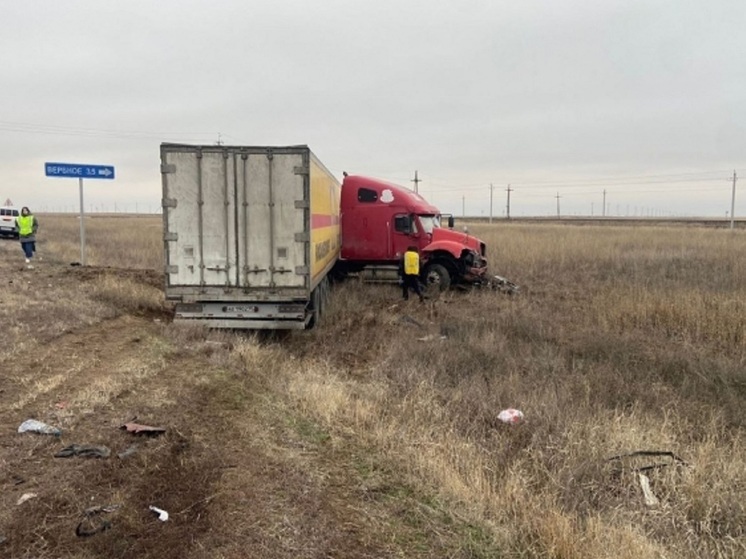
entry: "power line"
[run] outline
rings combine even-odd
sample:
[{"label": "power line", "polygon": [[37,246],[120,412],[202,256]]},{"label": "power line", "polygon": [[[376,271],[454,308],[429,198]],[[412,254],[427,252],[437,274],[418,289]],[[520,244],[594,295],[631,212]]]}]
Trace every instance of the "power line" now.
[{"label": "power line", "polygon": [[[574,188],[584,192],[591,192],[605,185],[610,186],[635,186],[649,184],[668,184],[691,183],[698,183],[722,181],[722,177],[695,178],[683,179],[659,180],[619,182],[615,183],[597,181],[591,184],[579,184],[574,182],[560,183],[552,185],[535,185],[528,183],[511,183],[521,187],[522,191],[525,189],[534,190],[546,190],[560,188],[564,189]],[[475,188],[462,186],[445,189],[438,189],[437,192],[457,192],[475,190]],[[479,186],[478,189],[484,188]]]},{"label": "power line", "polygon": [[4,121],[0,121],[0,131],[34,134],[59,135],[94,137],[135,138],[149,138],[160,139],[164,137],[185,137],[181,141],[200,141],[195,137],[214,137],[215,132],[165,132],[151,131],[119,130],[99,128],[61,126],[55,125],[42,125]]},{"label": "power line", "polygon": [[[606,176],[566,180],[531,180],[524,182],[510,181],[522,188],[536,189],[545,188],[570,187],[617,186],[644,184],[663,184],[675,182],[694,182],[712,180],[722,180],[723,175],[729,176],[730,170],[709,170],[703,171],[674,173],[619,176]],[[489,182],[466,183],[454,185],[454,183],[429,180],[429,184],[435,187],[446,187],[437,189],[438,192],[447,192],[482,189]],[[406,182],[411,179],[395,178],[391,177],[388,179],[397,182]]]},{"label": "power line", "polygon": [[[619,196],[623,196],[629,194],[646,194],[667,193],[671,194],[704,192],[705,193],[719,193],[728,187],[725,185],[722,184],[718,185],[713,185],[709,187],[695,186],[684,187],[678,186],[674,188],[650,188],[628,189],[615,190],[607,189],[607,194],[615,194]],[[593,189],[592,190],[570,191],[563,191],[564,196],[579,196],[586,197],[590,194],[597,194],[599,190]],[[527,196],[541,197],[546,196],[546,191],[534,191],[523,195]]]},{"label": "power line", "polygon": [[555,180],[537,181],[528,181],[525,183],[516,183],[522,186],[526,185],[535,186],[541,185],[544,186],[555,186],[568,184],[589,183],[600,183],[635,180],[637,182],[641,179],[659,179],[668,180],[678,177],[692,177],[696,175],[721,175],[730,172],[727,170],[710,170],[706,171],[686,172],[658,174],[629,175],[623,176],[612,176],[578,179],[574,180],[570,183],[566,180],[559,181]]}]

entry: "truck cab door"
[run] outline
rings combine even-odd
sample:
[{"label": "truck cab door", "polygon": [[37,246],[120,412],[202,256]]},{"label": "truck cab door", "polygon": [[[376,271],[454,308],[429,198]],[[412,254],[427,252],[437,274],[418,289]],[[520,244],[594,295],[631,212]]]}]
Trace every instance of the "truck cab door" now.
[{"label": "truck cab door", "polygon": [[419,234],[416,221],[412,215],[408,214],[396,214],[393,219],[390,249],[390,257],[403,254],[411,244],[415,244]]}]

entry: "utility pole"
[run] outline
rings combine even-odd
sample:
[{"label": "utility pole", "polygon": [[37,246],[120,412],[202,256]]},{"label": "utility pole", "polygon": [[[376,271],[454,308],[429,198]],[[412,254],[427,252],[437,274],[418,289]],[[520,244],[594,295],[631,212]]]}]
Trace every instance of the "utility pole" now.
[{"label": "utility pole", "polygon": [[511,188],[509,183],[507,190],[506,188],[507,195],[507,199],[506,216],[509,221],[510,217],[510,194],[514,189]]},{"label": "utility pole", "polygon": [[493,192],[494,188],[492,183],[490,183],[490,196],[489,217],[489,223],[492,224],[493,220]]},{"label": "utility pole", "polygon": [[465,217],[465,195],[463,195],[462,198],[462,217]]},{"label": "utility pole", "polygon": [[218,133],[218,138],[216,142],[216,145],[220,146],[224,144],[223,143],[221,133]]},{"label": "utility pole", "polygon": [[604,189],[603,192],[603,204],[602,217],[605,217],[606,215],[606,189]]},{"label": "utility pole", "polygon": [[560,219],[560,196],[558,192],[557,195],[555,197],[557,201],[556,203],[557,205],[557,218]]},{"label": "utility pole", "polygon": [[732,184],[732,192],[731,209],[730,214],[731,218],[730,225],[730,230],[734,229],[734,212],[736,188],[737,177],[735,169],[733,173]]},{"label": "utility pole", "polygon": [[416,169],[414,179],[410,182],[413,182],[415,185],[414,189],[415,193],[418,193],[418,186],[419,182],[423,182],[418,177],[418,172]]}]

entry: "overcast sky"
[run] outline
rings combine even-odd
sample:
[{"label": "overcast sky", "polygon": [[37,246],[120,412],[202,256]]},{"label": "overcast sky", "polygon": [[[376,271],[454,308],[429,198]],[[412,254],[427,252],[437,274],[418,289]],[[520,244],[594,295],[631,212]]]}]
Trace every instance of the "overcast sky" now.
[{"label": "overcast sky", "polygon": [[[493,215],[505,215],[507,185],[511,184],[511,215],[554,215],[559,201],[561,214],[601,215],[605,189],[607,215],[725,215],[730,209],[733,172],[746,179],[746,3],[741,0],[321,0],[158,0],[21,0],[4,2],[0,24],[0,143],[0,199],[42,210],[78,211],[78,181],[44,177],[45,161],[115,165],[116,180],[85,181],[86,210],[157,211],[160,205],[159,145],[161,141],[258,145],[306,144],[341,179],[342,171],[379,177],[410,186],[416,169],[421,179],[420,192],[444,212],[490,215],[490,183],[494,188]],[[736,216],[746,216],[746,181],[737,181]]]}]

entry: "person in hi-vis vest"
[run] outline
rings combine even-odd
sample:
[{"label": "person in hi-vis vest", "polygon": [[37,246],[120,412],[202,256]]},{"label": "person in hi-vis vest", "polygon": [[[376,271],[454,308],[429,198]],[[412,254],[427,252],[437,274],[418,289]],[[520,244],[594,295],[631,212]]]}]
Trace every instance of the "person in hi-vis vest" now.
[{"label": "person in hi-vis vest", "polygon": [[21,210],[21,215],[16,220],[15,225],[25,257],[25,261],[29,268],[33,268],[31,261],[36,251],[36,234],[39,225],[38,221],[28,208],[24,206]]},{"label": "person in hi-vis vest", "polygon": [[402,264],[401,268],[403,281],[403,298],[408,301],[409,295],[409,290],[412,289],[419,297],[421,302],[425,301],[423,295],[419,281],[420,268],[419,255],[417,248],[411,245],[404,254],[402,260]]}]

